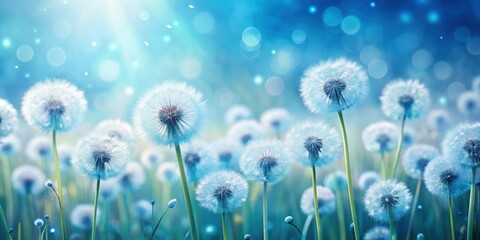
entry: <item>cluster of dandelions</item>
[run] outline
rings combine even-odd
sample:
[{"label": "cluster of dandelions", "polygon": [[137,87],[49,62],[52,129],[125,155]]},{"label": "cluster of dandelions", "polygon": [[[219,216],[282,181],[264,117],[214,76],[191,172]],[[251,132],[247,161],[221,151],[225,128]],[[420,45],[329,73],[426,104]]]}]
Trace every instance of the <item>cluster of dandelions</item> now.
[{"label": "cluster of dandelions", "polygon": [[[381,167],[364,172],[358,179],[358,186],[353,185],[355,173],[351,166],[350,152],[344,113],[358,104],[368,95],[368,78],[360,65],[345,59],[322,62],[308,69],[301,80],[301,98],[312,113],[337,113],[340,125],[338,130],[320,120],[294,124],[287,109],[275,107],[264,112],[257,121],[247,107],[239,105],[233,106],[225,113],[225,120],[229,128],[225,137],[212,143],[196,139],[204,122],[205,104],[201,93],[184,83],[165,82],[145,93],[136,106],[133,117],[133,126],[119,119],[105,120],[78,141],[75,147],[56,143],[56,133],[69,131],[81,122],[86,109],[84,94],[73,85],[63,80],[46,81],[33,86],[26,94],[22,103],[22,114],[30,126],[52,134],[52,138],[33,138],[28,145],[29,158],[45,168],[27,165],[14,169],[11,180],[13,188],[21,194],[34,197],[45,189],[44,182],[58,200],[63,240],[68,232],[63,217],[67,211],[63,197],[60,171],[71,167],[94,180],[95,194],[93,204],[81,203],[71,210],[71,225],[83,231],[91,231],[91,240],[97,237],[96,227],[101,213],[103,220],[101,226],[102,237],[108,237],[110,231],[128,238],[134,235],[127,197],[146,182],[145,170],[155,169],[151,174],[165,187],[180,179],[189,223],[189,234],[192,239],[202,239],[206,233],[195,208],[199,206],[221,215],[223,239],[229,237],[229,215],[241,206],[252,209],[255,189],[250,187],[247,181],[261,183],[263,195],[262,214],[263,238],[268,240],[271,229],[269,225],[268,190],[270,185],[281,182],[290,172],[292,163],[309,168],[312,184],[298,197],[300,209],[306,216],[305,226],[301,230],[290,215],[284,221],[293,226],[302,237],[307,237],[311,220],[315,219],[316,239],[322,239],[328,230],[322,230],[323,219],[337,212],[339,239],[348,239],[349,225],[356,240],[364,233],[364,239],[397,238],[395,222],[410,212],[410,219],[406,237],[410,236],[422,182],[433,195],[448,197],[452,239],[456,232],[452,210],[452,198],[471,190],[467,226],[467,239],[473,239],[476,170],[480,164],[480,123],[463,124],[454,128],[445,136],[441,151],[429,144],[412,144],[413,135],[406,122],[422,117],[430,106],[429,90],[418,80],[396,80],[386,86],[380,98],[384,116],[401,123],[382,121],[367,125],[361,136],[364,147],[375,158],[380,158]],[[0,100],[0,134],[2,138],[1,155],[7,157],[15,155],[20,145],[14,134],[17,129],[17,112],[9,102]],[[156,201],[142,199],[135,203],[135,215],[145,227],[141,231],[153,240],[165,213],[176,205],[176,201],[170,201],[158,221],[154,221]],[[364,204],[369,216],[381,224],[389,223],[389,229],[379,225],[365,232],[359,223],[354,190],[355,186],[364,193]],[[140,154],[141,164],[136,162],[134,154],[137,140],[136,135],[146,142],[174,147],[177,162],[167,161],[157,146],[147,148]],[[441,109],[430,112],[427,124],[432,131],[443,132],[451,126],[451,119],[447,112]],[[109,203],[121,195],[124,211],[120,229],[112,230],[108,220],[112,217]],[[319,182],[319,168],[329,168],[344,152],[345,171],[333,171],[324,177],[323,186]],[[401,159],[405,174],[418,181],[414,193],[397,177],[397,167]],[[344,191],[347,195],[352,224],[348,223],[342,207]],[[51,157],[55,164],[55,187],[50,178]],[[247,230],[256,224],[245,218],[243,224]],[[35,224],[40,230],[43,224],[35,219]],[[197,187],[192,195],[189,183]],[[153,193],[158,187],[152,182]],[[13,199],[6,208],[12,209]],[[99,202],[103,204],[102,212],[98,207]],[[49,234],[39,231],[40,237]],[[253,236],[246,232],[245,238]]]}]

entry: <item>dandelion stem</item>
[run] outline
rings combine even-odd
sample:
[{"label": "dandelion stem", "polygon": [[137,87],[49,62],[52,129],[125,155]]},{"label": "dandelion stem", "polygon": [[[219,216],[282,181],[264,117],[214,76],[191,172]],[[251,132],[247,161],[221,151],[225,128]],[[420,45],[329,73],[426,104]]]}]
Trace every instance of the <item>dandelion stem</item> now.
[{"label": "dandelion stem", "polygon": [[406,240],[410,239],[411,231],[412,230],[415,213],[417,207],[420,191],[422,183],[422,177],[419,177],[417,183],[414,199],[410,216],[408,228],[406,236]]},{"label": "dandelion stem", "polygon": [[476,172],[476,168],[472,168],[472,175],[471,186],[469,202],[468,220],[467,229],[467,240],[472,240],[473,238],[473,226],[475,202],[475,193],[476,187],[475,189]]},{"label": "dandelion stem", "polygon": [[129,206],[129,202],[127,196],[127,192],[123,192],[122,195],[123,210],[125,211],[125,235],[128,237],[130,237],[130,217]]},{"label": "dandelion stem", "polygon": [[8,227],[5,216],[3,210],[3,209],[0,204],[0,217],[2,218],[2,222],[5,229],[5,233],[7,234],[7,239],[12,240],[12,237],[10,236]]},{"label": "dandelion stem", "polygon": [[455,235],[454,220],[453,216],[452,201],[451,196],[449,193],[448,200],[449,214],[450,220],[450,224],[451,234],[452,240],[455,240]]},{"label": "dandelion stem", "polygon": [[345,163],[347,179],[347,184],[349,199],[350,208],[352,217],[352,219],[354,226],[354,235],[355,239],[360,240],[359,229],[355,207],[355,203],[353,191],[353,187],[351,173],[350,161],[348,143],[347,139],[347,135],[345,125],[342,111],[338,111],[338,116],[342,133],[342,137],[344,145],[344,151]]},{"label": "dandelion stem", "polygon": [[184,196],[187,207],[187,213],[188,211],[190,225],[191,233],[192,240],[197,240],[197,233],[194,216],[191,199],[189,194],[188,185],[187,181],[184,167],[183,160],[181,153],[180,145],[176,142],[175,147],[175,148],[178,164],[180,174]]},{"label": "dandelion stem", "polygon": [[109,218],[110,212],[109,214],[110,209],[109,202],[105,200],[104,201],[104,210],[105,214],[103,220],[103,225],[102,240],[106,240],[108,237],[108,226]]},{"label": "dandelion stem", "polygon": [[318,210],[318,199],[316,183],[316,170],[315,165],[312,164],[312,180],[313,196],[314,202],[313,200],[315,211],[316,228],[317,234],[317,239],[320,240],[322,239],[321,227],[319,211]]},{"label": "dandelion stem", "polygon": [[227,225],[226,220],[226,215],[225,217],[226,213],[224,212],[222,212],[221,217],[222,224],[223,238],[224,240],[228,240],[227,228],[226,223]]},{"label": "dandelion stem", "polygon": [[339,223],[340,237],[341,240],[345,240],[346,239],[345,226],[345,219],[343,206],[342,202],[342,194],[340,190],[339,182],[337,179],[335,182],[335,191],[337,207],[337,211]]},{"label": "dandelion stem", "polygon": [[13,206],[12,208],[13,203],[14,203],[12,190],[10,180],[10,168],[9,163],[10,159],[6,158],[7,159],[0,159],[1,162],[4,163],[3,170],[5,186],[5,192],[7,201],[6,204],[7,216],[13,216]]},{"label": "dandelion stem", "polygon": [[308,230],[311,222],[313,218],[313,216],[312,215],[308,215],[305,221],[304,226],[302,230],[302,235],[303,235],[302,239],[304,240],[308,234]]},{"label": "dandelion stem", "polygon": [[395,178],[396,171],[400,157],[403,144],[404,132],[405,125],[406,119],[406,114],[403,115],[401,126],[401,130],[398,143],[395,157],[394,164],[391,174],[390,178]]},{"label": "dandelion stem", "polygon": [[98,200],[100,184],[100,176],[98,176],[97,179],[96,188],[94,204],[94,209],[92,225],[92,234],[91,239],[94,240],[95,240],[96,234],[96,224],[97,214]]},{"label": "dandelion stem", "polygon": [[59,202],[60,214],[61,225],[62,235],[62,239],[65,240],[67,239],[66,225],[65,222],[63,208],[63,197],[61,181],[61,177],[59,165],[58,155],[56,139],[56,130],[53,130],[52,133],[53,151],[53,155],[55,168],[55,172],[57,183],[58,192],[59,198],[58,197]]},{"label": "dandelion stem", "polygon": [[390,234],[390,239],[392,240],[396,240],[396,233],[394,221],[393,212],[391,208],[389,208],[388,211],[389,218]]},{"label": "dandelion stem", "polygon": [[301,230],[300,231],[299,227],[293,222],[290,224],[295,228],[302,238],[303,240],[304,237]]},{"label": "dandelion stem", "polygon": [[267,211],[267,181],[264,181],[263,184],[263,234],[264,240],[268,240],[268,229],[267,224],[268,220]]},{"label": "dandelion stem", "polygon": [[151,235],[149,239],[152,240],[155,235],[155,233],[157,230],[164,216],[168,211],[171,208],[169,207],[168,206],[162,214],[155,227],[153,230]]},{"label": "dandelion stem", "polygon": [[384,152],[383,151],[379,154],[381,154],[381,161],[382,169],[381,171],[383,179],[385,180],[387,179],[388,171],[388,166],[386,157]]}]

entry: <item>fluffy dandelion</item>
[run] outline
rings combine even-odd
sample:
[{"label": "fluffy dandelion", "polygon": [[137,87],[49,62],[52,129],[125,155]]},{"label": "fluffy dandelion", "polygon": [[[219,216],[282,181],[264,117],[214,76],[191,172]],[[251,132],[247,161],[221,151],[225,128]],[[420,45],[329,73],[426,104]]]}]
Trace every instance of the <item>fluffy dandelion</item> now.
[{"label": "fluffy dandelion", "polygon": [[8,136],[14,132],[17,128],[18,122],[17,112],[13,106],[7,101],[3,99],[0,99],[0,138],[2,138]]},{"label": "fluffy dandelion", "polygon": [[143,169],[141,165],[137,162],[131,162],[127,163],[124,169],[120,175],[116,178],[120,187],[121,187],[122,191],[127,191],[129,192],[139,188],[145,181],[145,174]]},{"label": "fluffy dandelion", "polygon": [[403,133],[403,141],[402,146],[405,148],[407,148],[416,143],[417,139],[417,130],[411,127],[407,126],[406,126]]},{"label": "fluffy dandelion", "polygon": [[[328,188],[318,185],[316,186],[318,195],[317,197],[318,207],[318,214],[321,216],[325,216],[330,214],[334,212],[336,208],[335,196],[333,192]],[[304,191],[301,197],[300,203],[300,207],[303,213],[307,215],[311,215],[315,214],[314,201],[313,190],[312,186]]]},{"label": "fluffy dandelion", "polygon": [[203,105],[202,94],[195,89],[184,83],[167,82],[155,87],[144,95],[138,104],[134,116],[134,125],[137,132],[144,138],[156,143],[164,145],[175,145],[175,149],[182,183],[182,187],[188,213],[191,231],[192,240],[197,240],[197,234],[192,205],[189,192],[181,153],[180,144],[188,141],[194,136],[198,134],[203,118]]},{"label": "fluffy dandelion", "polygon": [[152,215],[152,205],[150,201],[144,200],[140,200],[136,202],[134,206],[135,213],[138,219],[144,221],[151,219]]},{"label": "fluffy dandelion", "polygon": [[148,168],[152,168],[157,167],[163,160],[164,162],[164,156],[162,152],[161,152],[155,148],[148,148],[143,151],[142,151],[141,155],[140,160],[143,165]]},{"label": "fluffy dandelion", "polygon": [[210,174],[201,180],[196,190],[196,198],[200,205],[214,213],[222,215],[222,220],[223,238],[227,239],[226,213],[231,212],[235,209],[241,206],[247,197],[248,193],[248,185],[245,179],[238,174],[232,171],[218,171]]},{"label": "fluffy dandelion", "polygon": [[46,178],[44,174],[41,170],[36,167],[29,165],[22,165],[14,170],[11,177],[12,181],[13,188],[23,195],[36,195],[40,193],[44,190],[44,185]]},{"label": "fluffy dandelion", "polygon": [[427,124],[430,130],[435,131],[443,131],[447,130],[450,126],[452,122],[451,115],[449,112],[443,109],[435,109],[437,110],[433,110],[428,114],[427,119]]},{"label": "fluffy dandelion", "polygon": [[364,236],[363,240],[391,240],[390,236],[390,232],[388,228],[380,226],[376,226],[368,230]]},{"label": "fluffy dandelion", "polygon": [[118,140],[123,141],[131,145],[134,141],[135,137],[132,127],[127,123],[119,119],[114,119],[116,120],[106,120],[101,122],[96,126],[95,130],[98,134],[105,135],[109,136],[113,138],[117,138]]},{"label": "fluffy dandelion", "polygon": [[374,184],[382,180],[381,179],[380,175],[377,172],[373,171],[368,171],[361,174],[359,179],[358,182],[359,188],[364,191],[366,191]]},{"label": "fluffy dandelion", "polygon": [[94,133],[86,136],[77,143],[72,156],[72,165],[82,173],[96,180],[96,188],[94,206],[93,221],[91,222],[92,228],[92,234],[91,239],[95,240],[96,234],[96,226],[97,208],[101,178],[104,180],[118,175],[124,168],[130,156],[130,150],[126,143],[115,138],[105,135],[98,135]]},{"label": "fluffy dandelion", "polygon": [[105,202],[109,202],[115,199],[120,191],[120,187],[118,181],[115,181],[117,180],[113,178],[103,181],[102,183],[99,190],[99,200]]},{"label": "fluffy dandelion", "polygon": [[221,168],[233,170],[239,169],[239,160],[241,152],[242,146],[237,142],[227,138],[227,139],[218,140],[212,143],[212,147],[216,154],[217,154],[217,158]]},{"label": "fluffy dandelion", "polygon": [[210,146],[202,142],[198,141],[194,141],[183,146],[183,150],[182,155],[187,174],[188,180],[192,182],[196,182],[205,176],[209,173],[219,169],[219,163],[217,160],[217,156],[213,150]]},{"label": "fluffy dandelion", "polygon": [[0,157],[3,158],[7,158],[11,157],[15,155],[20,151],[21,147],[20,141],[18,137],[12,134],[8,136],[0,139]]},{"label": "fluffy dandelion", "polygon": [[335,171],[330,173],[325,176],[324,183],[325,187],[329,188],[329,189],[333,190],[338,188],[341,191],[345,190],[347,187],[347,179],[346,174],[342,171]]},{"label": "fluffy dandelion", "polygon": [[244,120],[248,120],[252,118],[252,114],[250,109],[245,106],[241,105],[231,105],[227,110],[225,114],[225,122],[230,126],[236,123]]},{"label": "fluffy dandelion", "polygon": [[460,162],[463,166],[471,169],[471,184],[469,204],[467,239],[472,239],[473,233],[473,223],[475,203],[475,191],[476,169],[480,167],[480,122],[469,124],[461,124],[448,132],[442,144],[442,149],[445,155],[450,159]]},{"label": "fluffy dandelion", "polygon": [[45,136],[41,135],[32,138],[27,144],[25,151],[25,153],[29,160],[34,161],[42,161],[46,162],[51,160],[53,155],[52,148],[52,141]]},{"label": "fluffy dandelion", "polygon": [[60,162],[60,167],[62,170],[66,170],[71,168],[72,166],[72,158],[73,148],[71,145],[65,144],[59,144],[58,147],[58,158]]},{"label": "fluffy dandelion", "polygon": [[258,141],[254,141],[247,145],[242,154],[240,160],[240,169],[249,181],[250,180],[263,183],[263,236],[265,240],[268,240],[268,235],[267,224],[268,220],[267,213],[267,183],[273,184],[283,179],[290,169],[290,161],[285,155],[284,146],[279,140],[259,140]]},{"label": "fluffy dandelion", "polygon": [[290,114],[287,109],[283,108],[271,108],[262,113],[260,117],[260,122],[264,128],[265,129],[269,132],[273,133],[274,135],[278,137],[284,132],[288,129],[291,121],[291,117]]},{"label": "fluffy dandelion", "polygon": [[480,97],[478,92],[471,91],[467,91],[460,94],[457,99],[456,103],[458,111],[463,115],[469,118],[473,118],[477,116],[480,112]]},{"label": "fluffy dandelion", "polygon": [[[354,235],[357,240],[360,237],[358,229],[358,224],[354,202],[353,187],[351,176],[351,171],[347,135],[343,115],[343,111],[348,109],[361,101],[366,97],[368,90],[368,77],[364,70],[354,62],[349,61],[345,59],[340,59],[333,61],[328,61],[312,67],[306,71],[301,81],[300,91],[304,103],[310,111],[314,113],[327,112],[337,112],[342,132],[342,138],[344,145],[345,165],[347,177],[350,208],[354,226]],[[318,238],[322,237],[318,234]]]},{"label": "fluffy dandelion", "polygon": [[397,140],[399,136],[399,130],[396,125],[390,122],[382,121],[383,122],[378,122],[371,124],[365,128],[362,134],[362,139],[366,150],[371,152],[380,153],[387,153],[393,151],[397,145]]},{"label": "fluffy dandelion", "polygon": [[285,142],[287,153],[290,158],[304,166],[310,167],[314,166],[319,167],[325,166],[334,161],[339,157],[341,149],[341,140],[339,135],[336,130],[323,123],[304,123],[306,124],[299,125],[291,129],[285,138]]},{"label": "fluffy dandelion", "polygon": [[264,139],[266,136],[265,129],[257,122],[253,120],[246,120],[237,123],[231,126],[228,131],[227,136],[230,139],[239,143],[244,146],[248,144],[250,141]]},{"label": "fluffy dandelion", "polygon": [[160,182],[165,183],[171,184],[179,180],[180,176],[178,172],[178,167],[176,163],[174,162],[168,162],[168,161],[160,164],[156,172],[156,177]]},{"label": "fluffy dandelion", "polygon": [[[90,204],[80,204],[76,206],[75,206],[72,211],[70,216],[72,225],[82,230],[88,230],[92,228],[92,224],[94,223],[94,206]],[[97,214],[99,217],[101,213],[99,209],[97,210]]]},{"label": "fluffy dandelion", "polygon": [[389,222],[391,238],[396,240],[396,234],[394,222],[406,214],[410,207],[412,197],[410,192],[407,187],[403,183],[392,180],[377,182],[367,190],[365,197],[365,206],[369,215],[376,220],[380,222]]}]

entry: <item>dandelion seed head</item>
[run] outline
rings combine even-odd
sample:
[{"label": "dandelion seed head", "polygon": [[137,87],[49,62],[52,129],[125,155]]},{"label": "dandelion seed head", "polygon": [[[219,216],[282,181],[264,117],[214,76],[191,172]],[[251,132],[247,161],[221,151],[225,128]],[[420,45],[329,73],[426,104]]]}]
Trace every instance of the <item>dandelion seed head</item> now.
[{"label": "dandelion seed head", "polygon": [[23,165],[16,168],[13,172],[11,177],[12,181],[13,188],[18,192],[23,195],[36,195],[40,193],[44,190],[44,185],[46,178],[44,174],[41,170],[36,167],[29,165]]},{"label": "dandelion seed head", "polygon": [[433,146],[425,144],[415,144],[408,148],[405,152],[403,156],[402,163],[404,169],[409,176],[415,179],[422,177],[426,167],[430,161],[438,157],[440,157],[440,153],[438,149]]},{"label": "dandelion seed head", "polygon": [[211,172],[218,170],[220,168],[220,164],[217,160],[217,156],[211,147],[205,143],[197,140],[182,146],[182,155],[187,175],[189,181],[194,182],[199,180],[204,177]]},{"label": "dandelion seed head", "polygon": [[290,171],[290,159],[285,155],[283,143],[277,140],[258,140],[247,145],[242,154],[240,160],[240,168],[247,179],[258,182],[262,182],[266,181],[271,184],[278,182]]},{"label": "dandelion seed head", "polygon": [[179,180],[180,176],[179,177],[179,172],[177,164],[174,162],[167,161],[162,163],[161,163],[157,169],[156,174],[156,178],[161,182],[170,184],[175,182]]},{"label": "dandelion seed head", "polygon": [[480,166],[480,122],[468,124],[461,124],[448,131],[443,141],[442,145],[442,149],[444,153],[448,158],[459,162],[465,166],[471,168],[476,168]]},{"label": "dandelion seed head", "polygon": [[[336,208],[335,196],[333,192],[328,188],[318,185],[317,186],[317,194],[318,208],[318,212],[320,216],[325,216],[330,214],[334,212]],[[304,191],[301,197],[300,203],[300,207],[303,213],[307,215],[314,215],[315,213],[314,203],[313,188],[311,187]]]},{"label": "dandelion seed head", "polygon": [[73,128],[80,123],[83,119],[84,114],[87,108],[87,102],[82,91],[72,84],[64,80],[55,79],[41,82],[36,84],[27,91],[22,100],[22,113],[29,125],[44,131],[49,131],[53,130],[58,131],[67,131]]},{"label": "dandelion seed head", "polygon": [[20,141],[17,136],[11,134],[8,136],[0,139],[0,157],[4,158],[11,157],[17,154],[20,150],[21,146]]},{"label": "dandelion seed head", "polygon": [[467,117],[473,117],[477,116],[480,112],[480,97],[478,92],[470,91],[466,91],[468,92],[464,92],[459,95],[456,102],[458,111],[463,115]]},{"label": "dandelion seed head", "polygon": [[339,135],[335,129],[321,122],[317,123],[305,123],[297,126],[291,129],[285,138],[286,150],[289,157],[292,161],[296,161],[304,166],[311,167],[313,165],[318,167],[325,166],[339,158],[342,143]]},{"label": "dandelion seed head", "polygon": [[140,160],[143,165],[148,168],[152,168],[156,167],[164,160],[164,156],[162,152],[161,152],[155,148],[151,147],[153,148],[148,148],[143,151],[142,151],[141,155]]},{"label": "dandelion seed head", "polygon": [[390,122],[382,121],[371,124],[366,127],[362,133],[362,139],[364,146],[367,151],[379,153],[387,153],[393,151],[397,145],[400,132],[397,126]]},{"label": "dandelion seed head", "polygon": [[228,138],[233,140],[244,146],[250,143],[250,141],[262,139],[266,137],[265,129],[257,122],[253,120],[246,120],[237,123],[231,126],[228,131],[227,136]]},{"label": "dandelion seed head", "polygon": [[380,222],[387,222],[389,218],[389,211],[391,211],[395,220],[399,219],[407,213],[410,208],[412,197],[410,192],[404,183],[393,181],[395,180],[387,180],[378,182],[371,186],[367,191],[365,197],[365,206],[369,215],[376,220]]},{"label": "dandelion seed head", "polygon": [[176,199],[172,199],[167,203],[169,204],[167,204],[170,209],[175,208],[177,201]]},{"label": "dandelion seed head", "polygon": [[242,145],[236,141],[227,138],[225,139],[218,140],[212,143],[212,149],[216,152],[219,163],[221,168],[233,170],[239,169],[239,159],[242,147]]},{"label": "dandelion seed head", "polygon": [[430,162],[427,166],[425,170],[424,177],[424,181],[427,188],[433,195],[445,197],[450,196],[455,197],[460,195],[464,193],[469,189],[471,181],[471,172],[465,168],[458,162],[449,159],[444,156],[435,159]]},{"label": "dandelion seed head", "polygon": [[416,135],[416,131],[415,129],[408,126],[406,126],[404,130],[403,137],[403,146],[405,149],[409,147],[415,143],[416,141],[417,136]]},{"label": "dandelion seed head", "polygon": [[[99,200],[105,202],[109,202],[115,199],[120,191],[120,187],[117,180],[116,182],[116,179],[108,179],[101,182],[99,192]],[[94,189],[95,185],[91,188]],[[96,184],[95,182],[94,185]]]},{"label": "dandelion seed head", "polygon": [[144,138],[153,142],[164,145],[171,145],[188,141],[197,134],[201,125],[204,113],[203,106],[202,94],[192,87],[184,83],[167,82],[155,87],[144,95],[139,102],[136,108],[134,116],[134,122],[135,130]]},{"label": "dandelion seed head", "polygon": [[334,191],[337,187],[339,191],[342,191],[346,189],[347,187],[347,178],[345,172],[341,171],[335,171],[326,175],[324,181],[324,186]]},{"label": "dandelion seed head", "polygon": [[72,165],[77,169],[86,175],[92,178],[100,177],[101,179],[105,179],[116,176],[123,170],[130,157],[130,150],[127,144],[114,138],[110,138],[109,136],[99,135],[93,133],[82,138],[77,144],[72,154]]},{"label": "dandelion seed head", "polygon": [[66,170],[71,168],[72,166],[72,159],[73,147],[67,144],[59,144],[57,149],[58,153],[58,159],[60,163],[60,167],[62,170]]},{"label": "dandelion seed head", "polygon": [[227,110],[225,114],[225,122],[226,122],[228,126],[230,126],[238,122],[245,120],[250,120],[252,117],[252,113],[250,109],[245,106],[241,105],[231,105]]},{"label": "dandelion seed head", "polygon": [[42,219],[38,218],[34,220],[34,225],[39,228],[40,228],[44,225],[44,221]]},{"label": "dandelion seed head", "polygon": [[292,216],[287,216],[286,218],[285,216],[284,222],[288,224],[292,224],[294,220]]},{"label": "dandelion seed head", "polygon": [[196,190],[196,198],[201,206],[215,213],[231,212],[242,204],[248,196],[248,185],[245,179],[240,175],[232,171],[218,171],[211,173],[201,180]]},{"label": "dandelion seed head", "polygon": [[427,124],[430,130],[437,131],[444,131],[448,129],[452,123],[452,121],[450,113],[443,109],[437,109],[430,112],[427,117]]},{"label": "dandelion seed head", "polygon": [[380,97],[382,108],[382,110],[386,116],[394,120],[401,120],[405,114],[406,119],[414,119],[418,118],[427,111],[430,105],[430,95],[428,89],[421,83],[417,80],[412,79],[410,80],[401,80],[401,79],[390,83],[383,89],[382,96]]},{"label": "dandelion seed head", "polygon": [[147,220],[151,218],[152,214],[152,206],[149,200],[140,200],[135,203],[134,208],[136,217],[140,220]]},{"label": "dandelion seed head", "polygon": [[25,153],[29,160],[34,161],[51,161],[53,157],[53,148],[51,139],[45,136],[41,135],[32,138],[27,144],[25,151]]},{"label": "dandelion seed head", "polygon": [[365,234],[363,240],[390,240],[390,231],[388,228],[380,226],[376,226],[374,227],[369,229]]},{"label": "dandelion seed head", "polygon": [[2,138],[8,136],[14,132],[17,129],[18,125],[18,118],[16,109],[7,101],[3,99],[0,99],[0,137]]},{"label": "dandelion seed head", "polygon": [[334,112],[346,110],[364,99],[368,92],[368,78],[365,72],[357,63],[344,59],[330,60],[311,67],[305,71],[301,81],[300,91],[304,103],[312,113],[327,112]]},{"label": "dandelion seed head", "polygon": [[[93,221],[94,207],[93,205],[89,204],[80,204],[76,206],[73,209],[71,213],[70,218],[72,225],[82,230],[87,230],[91,229]],[[101,210],[97,208],[97,219],[99,219],[101,214]],[[98,225],[99,220],[95,223]]]},{"label": "dandelion seed head", "polygon": [[369,187],[378,182],[381,181],[381,177],[380,176],[377,172],[373,171],[367,171],[362,174],[359,179],[358,182],[359,187],[364,191],[366,191]]},{"label": "dandelion seed head", "polygon": [[115,138],[128,144],[133,144],[135,137],[132,127],[127,123],[119,119],[114,119],[116,120],[106,120],[101,122],[96,126],[95,130],[98,134],[105,135],[110,137]]},{"label": "dandelion seed head", "polygon": [[263,112],[261,116],[260,117],[260,122],[264,128],[265,129],[269,132],[277,135],[282,133],[289,129],[289,125],[290,127],[291,118],[290,114],[288,110],[284,108],[272,108]]},{"label": "dandelion seed head", "polygon": [[45,182],[45,186],[51,188],[53,187],[53,182],[49,179]]},{"label": "dandelion seed head", "polygon": [[145,174],[143,169],[141,165],[137,162],[129,162],[125,167],[124,171],[118,176],[116,178],[118,183],[120,187],[123,191],[131,191],[139,188],[145,181]]}]

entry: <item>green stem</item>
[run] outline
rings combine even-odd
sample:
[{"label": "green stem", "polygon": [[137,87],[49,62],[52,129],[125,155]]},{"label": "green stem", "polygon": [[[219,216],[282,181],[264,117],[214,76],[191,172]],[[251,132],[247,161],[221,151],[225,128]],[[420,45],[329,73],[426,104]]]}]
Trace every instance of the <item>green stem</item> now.
[{"label": "green stem", "polygon": [[11,219],[10,220],[14,219],[11,216],[13,216],[13,209],[12,205],[14,204],[12,189],[10,181],[10,161],[9,157],[4,159],[0,159],[0,161],[4,162],[4,167],[3,169],[5,185],[5,192],[7,201],[6,204],[7,216],[10,216]]},{"label": "green stem", "polygon": [[149,239],[152,240],[155,235],[155,233],[157,230],[164,216],[168,211],[170,209],[168,206],[162,214],[155,227],[153,230],[151,235]]},{"label": "green stem", "polygon": [[268,240],[268,229],[267,222],[268,224],[267,206],[267,181],[264,181],[263,184],[263,234],[264,240]]},{"label": "green stem", "polygon": [[188,188],[188,185],[184,167],[183,160],[181,153],[180,145],[176,142],[175,147],[175,148],[178,164],[180,174],[185,201],[187,206],[187,210],[189,217],[190,227],[192,240],[197,240],[197,236],[198,236],[196,228],[194,216],[193,211],[192,204]]},{"label": "green stem", "polygon": [[476,188],[475,184],[476,176],[476,168],[472,168],[472,175],[471,186],[469,202],[468,218],[467,231],[467,240],[472,240],[473,238],[473,226],[474,218],[475,198],[475,192]]},{"label": "green stem", "polygon": [[406,236],[406,240],[410,239],[411,232],[413,225],[414,218],[417,204],[418,204],[419,195],[422,183],[422,177],[419,177],[417,183],[415,194],[410,217],[409,222],[408,228]]},{"label": "green stem", "polygon": [[94,240],[95,240],[96,236],[96,224],[97,214],[98,200],[100,184],[100,176],[98,176],[97,179],[96,189],[95,196],[94,205],[94,209],[92,225],[92,232],[91,239]]},{"label": "green stem", "polygon": [[130,218],[129,203],[128,198],[127,196],[128,192],[124,192],[123,191],[122,196],[123,209],[125,213],[125,227],[124,225],[125,230],[125,234],[127,237],[128,239],[130,236]]},{"label": "green stem", "polygon": [[317,235],[317,239],[320,240],[322,239],[321,229],[320,218],[318,207],[318,197],[317,193],[316,176],[316,170],[315,165],[312,164],[312,179],[313,197],[314,200],[313,200],[315,212],[316,227]]},{"label": "green stem", "polygon": [[452,240],[455,240],[455,235],[454,220],[453,216],[452,201],[451,196],[449,193],[448,200],[449,213],[450,221],[450,227]]},{"label": "green stem", "polygon": [[312,215],[308,215],[305,221],[304,226],[302,230],[302,240],[305,240],[308,234],[308,230],[310,225],[313,218],[313,216]]},{"label": "green stem", "polygon": [[225,214],[227,213],[223,212],[222,212],[221,216],[222,228],[223,234],[223,238],[224,240],[228,240],[227,228],[226,223],[226,218]]},{"label": "green stem", "polygon": [[110,212],[109,214],[110,209],[109,202],[105,200],[104,201],[104,209],[105,213],[103,221],[103,225],[102,240],[104,240],[108,239],[108,226],[109,218]]},{"label": "green stem", "polygon": [[396,233],[394,221],[393,213],[392,209],[388,209],[389,220],[390,232],[390,239],[392,240],[396,240]]},{"label": "green stem", "polygon": [[64,217],[63,206],[63,194],[62,190],[61,177],[59,164],[57,147],[56,136],[56,130],[53,130],[52,133],[53,151],[53,155],[55,168],[55,172],[57,183],[58,193],[59,197],[60,215],[61,225],[62,235],[62,239],[65,240],[67,239],[67,234],[65,221]]},{"label": "green stem", "polygon": [[42,238],[42,234],[41,227],[38,227],[38,239],[41,240]]},{"label": "green stem", "polygon": [[350,208],[352,217],[352,219],[354,226],[354,236],[356,240],[360,240],[359,230],[359,227],[357,219],[354,196],[353,191],[353,187],[351,173],[350,160],[347,136],[345,125],[342,112],[338,111],[338,116],[342,133],[342,137],[344,145],[344,154],[346,171],[347,179],[347,184],[349,199]]},{"label": "green stem", "polygon": [[395,178],[396,171],[400,157],[403,144],[404,131],[406,119],[406,114],[403,115],[401,126],[401,130],[397,147],[394,164],[391,174],[390,178]]},{"label": "green stem", "polygon": [[339,183],[338,179],[337,181],[335,181],[336,186],[335,187],[335,191],[337,207],[337,211],[339,223],[340,238],[341,240],[345,240],[346,239],[345,224],[345,219],[343,206],[342,202],[342,194],[340,190]]},{"label": "green stem", "polygon": [[9,233],[9,230],[6,220],[3,210],[3,209],[0,204],[0,216],[2,220],[3,225],[5,229],[5,232],[7,236],[7,239],[12,240],[12,238]]}]

